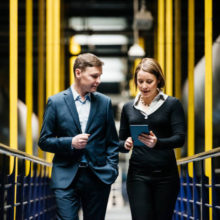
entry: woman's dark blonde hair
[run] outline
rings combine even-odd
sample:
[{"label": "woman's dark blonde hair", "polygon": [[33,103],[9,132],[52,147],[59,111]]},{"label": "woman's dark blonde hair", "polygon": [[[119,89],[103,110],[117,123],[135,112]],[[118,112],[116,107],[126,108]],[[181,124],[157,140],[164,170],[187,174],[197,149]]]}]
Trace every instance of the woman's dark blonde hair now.
[{"label": "woman's dark blonde hair", "polygon": [[151,58],[143,58],[136,68],[135,70],[134,81],[134,82],[137,89],[137,76],[138,72],[142,70],[142,71],[150,73],[156,76],[156,77],[159,81],[158,86],[159,89],[163,88],[165,85],[165,81],[163,72],[160,65],[159,64],[155,59]]},{"label": "woman's dark blonde hair", "polygon": [[98,57],[91,53],[86,53],[82,54],[79,54],[74,63],[73,70],[75,76],[75,71],[77,68],[83,71],[88,67],[100,67],[104,64]]}]

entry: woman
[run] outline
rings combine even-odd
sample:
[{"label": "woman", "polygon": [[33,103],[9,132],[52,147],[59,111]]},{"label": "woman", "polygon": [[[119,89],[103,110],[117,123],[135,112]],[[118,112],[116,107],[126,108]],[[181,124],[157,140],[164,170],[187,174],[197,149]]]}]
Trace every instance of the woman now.
[{"label": "woman", "polygon": [[[174,148],[183,146],[185,139],[185,127],[184,114],[182,106],[178,99],[167,95],[162,92],[165,82],[161,68],[157,61],[151,58],[144,58],[137,67],[135,71],[134,81],[136,86],[139,90],[139,92],[135,99],[125,104],[122,110],[119,135],[120,139],[120,146],[121,152],[128,152],[132,149],[127,179],[127,189],[132,216],[132,220],[171,220],[180,185],[178,171],[174,152]],[[130,131],[130,125],[144,125],[148,125],[150,132],[149,134],[142,133],[138,138],[145,146],[134,146]]]}]

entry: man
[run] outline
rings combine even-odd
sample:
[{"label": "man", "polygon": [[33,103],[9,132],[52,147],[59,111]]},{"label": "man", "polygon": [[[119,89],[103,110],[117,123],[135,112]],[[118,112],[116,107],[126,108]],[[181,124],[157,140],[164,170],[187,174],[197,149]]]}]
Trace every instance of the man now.
[{"label": "man", "polygon": [[39,141],[39,146],[45,151],[54,153],[51,186],[55,194],[57,206],[57,219],[67,220],[77,220],[80,207],[82,207],[84,220],[104,220],[111,185],[117,177],[118,173],[118,137],[116,132],[110,98],[95,91],[100,83],[100,79],[102,72],[102,62],[93,54],[88,53],[79,55],[75,61],[74,68],[75,83],[68,89],[49,98],[44,116],[44,120]]}]

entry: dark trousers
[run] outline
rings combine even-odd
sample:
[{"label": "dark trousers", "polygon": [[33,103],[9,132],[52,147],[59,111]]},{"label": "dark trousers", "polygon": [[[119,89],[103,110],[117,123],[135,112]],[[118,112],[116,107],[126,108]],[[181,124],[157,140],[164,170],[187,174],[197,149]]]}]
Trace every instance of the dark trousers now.
[{"label": "dark trousers", "polygon": [[79,168],[77,175],[72,184],[66,189],[55,189],[54,191],[56,199],[57,209],[57,220],[79,220],[78,214],[80,207],[82,207],[83,213],[83,220],[104,220],[105,216],[108,199],[110,191],[110,185],[106,185],[97,178],[89,168]]},{"label": "dark trousers", "polygon": [[179,176],[176,168],[170,170],[158,171],[153,172],[130,167],[128,172],[127,181],[127,189],[129,200],[132,217],[133,220],[171,220],[176,201],[180,186]]}]

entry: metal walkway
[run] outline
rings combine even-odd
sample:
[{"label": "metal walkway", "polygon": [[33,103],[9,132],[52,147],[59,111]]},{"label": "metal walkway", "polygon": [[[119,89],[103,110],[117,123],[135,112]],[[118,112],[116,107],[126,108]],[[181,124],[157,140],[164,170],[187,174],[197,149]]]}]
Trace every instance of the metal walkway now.
[{"label": "metal walkway", "polygon": [[[17,150],[15,150],[4,145],[0,144],[0,219],[4,220],[25,219],[55,219],[55,204],[54,197],[49,187],[50,178],[49,173],[50,164],[40,159]],[[174,213],[173,220],[186,219],[213,220],[220,220],[220,175],[219,170],[220,146],[218,148],[189,157],[177,161],[180,169],[180,174],[181,186]],[[121,189],[123,188],[121,172],[117,180],[112,186],[106,216],[106,220],[132,220],[128,204],[125,206],[126,197],[121,195],[125,192]],[[9,162],[13,162],[13,170],[9,171]],[[211,170],[211,176],[205,172]],[[79,218],[82,219],[82,212]]]},{"label": "metal walkway", "polygon": [[109,209],[110,210],[107,210],[106,216],[106,220],[131,220],[131,216],[129,207],[127,206],[122,206],[124,207],[117,208],[117,207]]}]

